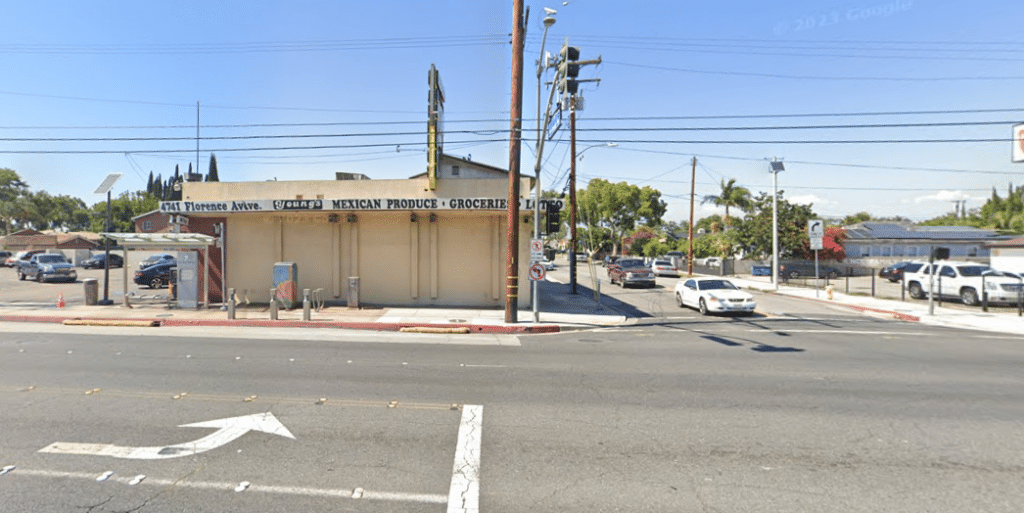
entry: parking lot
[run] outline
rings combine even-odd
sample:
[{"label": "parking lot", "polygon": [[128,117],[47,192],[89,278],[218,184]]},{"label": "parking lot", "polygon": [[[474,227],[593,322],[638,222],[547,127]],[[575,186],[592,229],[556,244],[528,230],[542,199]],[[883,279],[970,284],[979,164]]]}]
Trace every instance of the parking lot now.
[{"label": "parking lot", "polygon": [[[37,307],[47,305],[57,306],[58,296],[62,295],[66,305],[85,305],[85,293],[84,280],[92,278],[98,280],[100,300],[104,298],[104,269],[87,269],[80,267],[75,268],[78,276],[76,282],[49,282],[39,283],[31,280],[19,281],[16,268],[0,268],[0,307]],[[135,284],[131,281],[140,262],[155,253],[151,252],[133,252],[128,255],[128,295],[133,303],[163,303],[168,301],[168,288],[153,289]],[[109,272],[108,297],[119,305],[123,298],[124,268],[113,268]]]}]

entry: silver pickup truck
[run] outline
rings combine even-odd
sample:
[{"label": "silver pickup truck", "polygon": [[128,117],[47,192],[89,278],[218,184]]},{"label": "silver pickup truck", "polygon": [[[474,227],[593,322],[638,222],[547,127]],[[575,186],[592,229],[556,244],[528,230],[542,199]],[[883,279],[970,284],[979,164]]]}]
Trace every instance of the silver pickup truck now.
[{"label": "silver pickup truck", "polygon": [[18,270],[18,276],[21,281],[27,278],[32,278],[40,282],[55,280],[63,280],[73,282],[77,280],[77,273],[73,264],[68,261],[62,254],[35,254],[28,261],[20,262]]}]

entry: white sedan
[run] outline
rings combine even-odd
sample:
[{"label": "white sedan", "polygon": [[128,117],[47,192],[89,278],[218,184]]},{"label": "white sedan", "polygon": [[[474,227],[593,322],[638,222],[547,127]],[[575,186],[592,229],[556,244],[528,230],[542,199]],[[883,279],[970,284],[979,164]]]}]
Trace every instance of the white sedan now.
[{"label": "white sedan", "polygon": [[680,307],[688,306],[698,309],[701,314],[706,315],[711,312],[737,312],[749,315],[753,314],[756,307],[756,303],[752,295],[741,290],[729,280],[715,277],[705,277],[703,278],[692,278],[678,281],[675,287],[675,294],[676,300]]}]

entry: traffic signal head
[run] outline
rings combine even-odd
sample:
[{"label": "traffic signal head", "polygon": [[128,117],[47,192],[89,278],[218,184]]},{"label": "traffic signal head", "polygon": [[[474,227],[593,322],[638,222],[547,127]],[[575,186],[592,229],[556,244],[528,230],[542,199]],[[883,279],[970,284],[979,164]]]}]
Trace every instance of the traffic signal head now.
[{"label": "traffic signal head", "polygon": [[555,203],[548,202],[547,206],[546,233],[551,234],[559,233],[560,228],[560,207]]},{"label": "traffic signal head", "polygon": [[561,47],[560,56],[562,61],[579,61],[580,52],[578,47],[564,46]]},{"label": "traffic signal head", "polygon": [[567,94],[573,95],[577,94],[579,82],[577,80],[569,78],[564,78],[559,81],[558,87],[561,94]]}]

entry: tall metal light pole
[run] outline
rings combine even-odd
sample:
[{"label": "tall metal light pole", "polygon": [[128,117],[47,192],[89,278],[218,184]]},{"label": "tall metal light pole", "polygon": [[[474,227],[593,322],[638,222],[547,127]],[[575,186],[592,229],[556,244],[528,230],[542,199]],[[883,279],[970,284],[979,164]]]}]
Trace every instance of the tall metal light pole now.
[{"label": "tall metal light pole", "polygon": [[777,184],[777,173],[785,170],[783,163],[774,157],[770,163],[770,171],[773,175],[773,190],[772,203],[773,207],[772,214],[772,278],[774,289],[778,291],[779,265],[778,256],[779,252],[778,247],[778,223],[777,200],[778,191]]},{"label": "tall metal light pole", "polygon": [[595,145],[587,146],[577,154],[575,150],[575,97],[571,97],[570,121],[571,129],[571,154],[572,158],[570,170],[570,218],[569,222],[570,234],[570,252],[569,256],[570,268],[570,278],[571,294],[577,294],[576,253],[577,244],[576,225],[578,221],[577,211],[576,190],[576,160],[582,160],[583,153],[588,150],[595,147],[616,147],[618,144],[614,142],[609,142]]},{"label": "tall metal light pole", "polygon": [[[542,76],[545,66],[545,56],[544,51],[548,30],[556,21],[553,15],[557,13],[554,9],[544,8],[547,15],[543,21],[544,29],[540,54],[537,67],[537,135],[535,173],[534,228],[534,239],[540,239],[540,211],[541,181],[541,165],[545,138],[544,133],[550,112],[550,106],[555,88],[553,83],[549,95],[548,108],[542,121],[541,116],[541,104]],[[539,322],[539,283],[535,280],[532,285],[532,299],[534,322]]]},{"label": "tall metal light pole", "polygon": [[[119,173],[112,173],[107,176],[93,193],[98,195],[107,194],[107,212],[104,232],[111,233],[111,190],[115,182],[123,175]],[[109,299],[109,266],[110,262],[109,255],[109,236],[105,236],[104,291],[104,296],[103,300],[97,303],[101,305],[112,305],[113,301]],[[125,259],[124,266],[128,265],[127,259]]]}]

